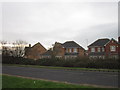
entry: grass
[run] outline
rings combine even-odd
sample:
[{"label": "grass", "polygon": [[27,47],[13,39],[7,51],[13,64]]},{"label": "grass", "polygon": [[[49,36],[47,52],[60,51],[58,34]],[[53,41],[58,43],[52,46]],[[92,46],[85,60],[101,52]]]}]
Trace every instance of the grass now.
[{"label": "grass", "polygon": [[62,69],[75,70],[82,70],[95,71],[103,71],[116,72],[120,72],[120,70],[116,69],[101,69],[91,68],[87,68],[73,67],[59,67],[51,66],[47,66],[33,65],[26,65],[12,64],[3,64],[3,65],[16,66],[25,67],[29,67],[40,68],[44,68],[57,69]]},{"label": "grass", "polygon": [[34,78],[30,79],[32,78],[20,77],[8,75],[1,75],[0,76],[2,76],[2,89],[5,90],[3,89],[8,89],[9,90],[11,87],[11,89],[14,88],[22,88],[20,89],[27,88],[25,89],[30,88],[58,88],[56,89],[61,88],[61,89],[64,88],[68,89],[67,88],[69,89],[72,88],[70,89],[74,88],[78,89],[77,88],[79,89],[80,88],[84,90],[88,89],[95,90],[119,90],[119,88],[96,88],[92,86],[88,86],[78,85],[65,83],[59,82],[55,82],[42,80],[32,79]]},{"label": "grass", "polygon": [[84,86],[69,84],[57,82],[46,81],[42,80],[30,79],[21,77],[11,76],[6,75],[2,75],[2,88],[90,88],[90,86]]}]

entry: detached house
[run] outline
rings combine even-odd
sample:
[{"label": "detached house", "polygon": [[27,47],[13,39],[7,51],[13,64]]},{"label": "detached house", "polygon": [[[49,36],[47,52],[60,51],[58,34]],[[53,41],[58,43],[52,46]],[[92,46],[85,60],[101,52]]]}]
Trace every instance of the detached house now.
[{"label": "detached house", "polygon": [[119,46],[118,45],[119,48],[118,49],[119,59],[120,57],[120,35],[118,38],[118,42]]},{"label": "detached house", "polygon": [[119,45],[117,41],[112,38],[111,40],[106,38],[107,39],[99,39],[94,42],[88,46],[88,52],[89,58],[102,58],[103,59],[107,57],[108,58],[118,58],[118,45]]},{"label": "detached house", "polygon": [[32,48],[30,44],[29,47],[25,47],[25,53],[24,57],[27,58],[36,60],[42,58],[41,55],[47,51],[45,48],[46,47],[43,47],[39,42],[37,43],[33,46],[32,45]]},{"label": "detached house", "polygon": [[66,58],[64,59],[70,58],[83,57],[85,55],[85,51],[83,47],[80,46],[80,45],[73,41],[68,41],[62,44],[63,43],[60,43],[56,42],[53,48],[53,53],[56,57],[61,58]]},{"label": "detached house", "polygon": [[52,50],[47,50],[39,43],[38,43],[31,47],[31,45],[28,46],[30,47],[25,47],[25,53],[24,58],[34,59],[35,60],[43,58],[52,58],[50,57],[54,56],[58,58],[66,58],[64,59],[70,58],[83,57],[85,55],[85,51],[83,47],[80,46],[80,45],[73,41],[68,41],[62,44],[62,43],[55,42],[54,46]]},{"label": "detached house", "polygon": [[47,51],[41,55],[41,58],[51,58],[53,54],[53,51],[51,50],[49,50]]}]

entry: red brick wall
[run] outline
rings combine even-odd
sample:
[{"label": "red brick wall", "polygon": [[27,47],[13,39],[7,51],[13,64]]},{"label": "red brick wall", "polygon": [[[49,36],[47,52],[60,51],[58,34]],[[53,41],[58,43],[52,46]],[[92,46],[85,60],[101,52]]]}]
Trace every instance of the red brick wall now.
[{"label": "red brick wall", "polygon": [[91,48],[88,47],[88,55],[91,51]]},{"label": "red brick wall", "polygon": [[73,49],[72,47],[72,51],[73,53]]},{"label": "red brick wall", "polygon": [[56,42],[54,48],[53,46],[53,51],[55,56],[64,56],[64,54],[66,50],[67,49],[63,48],[61,44]]},{"label": "red brick wall", "polygon": [[119,59],[120,57],[120,37],[118,37],[118,41],[119,43],[118,47]]},{"label": "red brick wall", "polygon": [[77,52],[79,52],[79,48],[77,48]]},{"label": "red brick wall", "polygon": [[[118,43],[117,43],[113,40],[111,40],[105,47],[105,51],[108,56],[109,53],[114,54],[118,53]],[[116,46],[116,51],[110,51],[110,46]]]},{"label": "red brick wall", "polygon": [[79,55],[80,57],[84,57],[85,55],[85,50],[80,48],[79,49]]},{"label": "red brick wall", "polygon": [[42,54],[47,51],[40,43],[35,44],[33,47],[32,46],[28,52],[27,51],[25,57],[27,58],[37,60],[35,59],[40,59],[40,54]]}]

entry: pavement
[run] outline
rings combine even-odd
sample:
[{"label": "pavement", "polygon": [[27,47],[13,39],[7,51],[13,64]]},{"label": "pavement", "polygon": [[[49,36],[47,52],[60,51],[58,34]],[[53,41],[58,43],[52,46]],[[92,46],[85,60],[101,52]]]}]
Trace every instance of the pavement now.
[{"label": "pavement", "polygon": [[87,71],[80,71],[74,70],[76,71],[72,70],[73,71],[69,70],[59,69],[39,68],[27,67],[11,66],[3,66],[2,68],[2,72],[3,74],[16,75],[26,77],[36,78],[40,79],[51,80],[55,81],[66,82],[76,84],[84,85],[88,85],[100,87],[113,87],[117,88],[118,86],[118,72],[103,72]]}]

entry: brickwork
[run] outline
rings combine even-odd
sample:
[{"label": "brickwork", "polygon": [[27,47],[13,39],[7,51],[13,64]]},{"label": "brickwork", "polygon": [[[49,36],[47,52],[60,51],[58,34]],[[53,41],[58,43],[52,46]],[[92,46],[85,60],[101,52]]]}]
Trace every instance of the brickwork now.
[{"label": "brickwork", "polygon": [[[113,58],[111,57],[115,58],[118,58],[118,53],[120,52],[119,49],[119,44],[116,40],[112,39],[106,42],[105,44],[101,45],[102,42],[100,40],[105,40],[103,39],[99,39],[99,40],[95,41],[99,44],[95,45],[97,43],[93,43],[93,44],[88,46],[88,53],[89,57],[94,57],[92,58],[97,57],[101,57],[106,58],[104,57]],[[95,50],[95,52],[92,52],[91,49],[94,48]],[[96,41],[100,41],[100,43],[98,42]],[[113,49],[115,50],[110,50]],[[100,52],[99,50],[100,48]],[[106,38],[106,40],[107,40],[107,39]],[[100,45],[100,46],[99,47],[99,45]]]},{"label": "brickwork", "polygon": [[[109,56],[114,55],[118,55],[118,42],[117,42],[113,40],[111,40],[105,47],[106,56],[108,57]],[[115,46],[115,51],[111,51],[110,47],[112,46]]]},{"label": "brickwork", "polygon": [[80,57],[84,57],[85,55],[85,50],[84,49],[80,49],[79,47],[79,55]]},{"label": "brickwork", "polygon": [[[74,57],[76,53],[76,56],[83,57],[85,56],[85,50],[83,48],[69,47],[63,47],[65,46],[60,43],[56,42],[53,48],[54,55],[57,56],[65,57],[66,53],[68,58],[70,55],[70,57]],[[74,49],[77,49],[75,53],[74,50]]]},{"label": "brickwork", "polygon": [[56,42],[53,48],[53,52],[55,56],[59,56],[63,57],[65,52],[65,50],[60,43]]},{"label": "brickwork", "polygon": [[36,60],[41,58],[41,54],[45,53],[47,50],[39,43],[36,44],[32,47],[26,47],[25,52],[25,56],[23,57]]}]

